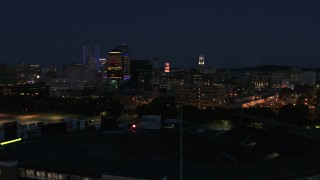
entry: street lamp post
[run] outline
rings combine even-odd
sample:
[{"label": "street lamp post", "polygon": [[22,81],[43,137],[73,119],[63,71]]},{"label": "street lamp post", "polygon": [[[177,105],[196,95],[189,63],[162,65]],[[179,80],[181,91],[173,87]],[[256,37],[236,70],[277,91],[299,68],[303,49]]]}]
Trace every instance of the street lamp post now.
[{"label": "street lamp post", "polygon": [[244,125],[243,118],[243,103],[241,106],[241,125],[243,126]]},{"label": "street lamp post", "polygon": [[183,121],[182,117],[183,111],[182,113],[183,107],[182,109],[183,104],[181,104],[181,108],[180,121],[180,125],[179,123],[180,127],[180,180],[184,179],[183,178],[183,170],[182,151],[183,153],[182,148],[182,137],[183,133],[181,132],[183,132],[182,127],[183,129]]}]

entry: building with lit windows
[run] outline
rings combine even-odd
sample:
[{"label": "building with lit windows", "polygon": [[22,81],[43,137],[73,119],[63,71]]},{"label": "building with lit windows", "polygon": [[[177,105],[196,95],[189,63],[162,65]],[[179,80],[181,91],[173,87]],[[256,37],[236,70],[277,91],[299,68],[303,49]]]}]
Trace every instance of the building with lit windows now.
[{"label": "building with lit windows", "polygon": [[117,50],[118,48],[122,53],[123,75],[123,79],[126,80],[130,80],[130,61],[129,50],[129,46],[126,44],[120,44],[117,46]]},{"label": "building with lit windows", "polygon": [[116,49],[114,49],[109,52],[104,64],[101,68],[107,71],[106,75],[103,75],[104,78],[107,78],[115,80],[130,80],[130,61],[129,50],[128,45],[124,44],[119,44]]},{"label": "building with lit windows", "polygon": [[203,54],[199,55],[199,63],[198,61],[199,67],[204,66],[204,62],[205,64],[204,59],[204,55]]},{"label": "building with lit windows", "polygon": [[292,76],[293,78],[293,75],[291,71],[279,71],[275,72],[272,72],[270,78],[270,84],[272,88],[278,88],[276,89],[283,88],[290,88],[294,86],[293,81],[294,83]]},{"label": "building with lit windows", "polygon": [[183,103],[196,107],[204,109],[209,108],[220,106],[222,106],[225,102],[226,95],[225,86],[223,85],[202,85],[198,86],[194,85],[185,85],[181,86],[177,86],[176,88],[176,92],[175,96],[176,104],[180,104]]},{"label": "building with lit windows", "polygon": [[43,79],[45,81],[46,85],[50,86],[51,95],[56,96],[69,96],[68,92],[75,91],[82,91],[85,89],[94,89],[97,87],[99,79],[97,75],[97,71],[92,69],[87,69],[89,68],[85,65],[72,63],[74,64],[65,65],[60,69],[58,69],[54,68],[47,72],[54,73],[52,76],[47,76],[47,77]]},{"label": "building with lit windows", "polygon": [[215,83],[216,72],[205,72],[201,71],[189,70],[188,75],[188,82],[189,84],[200,85],[209,85]]},{"label": "building with lit windows", "polygon": [[255,89],[259,89],[268,88],[269,86],[269,73],[254,73],[250,74],[250,83]]},{"label": "building with lit windows", "polygon": [[107,75],[109,79],[119,80],[123,79],[123,64],[122,53],[121,51],[117,49],[114,49],[110,51],[106,59]]},{"label": "building with lit windows", "polygon": [[15,84],[34,84],[39,79],[40,79],[41,72],[40,65],[29,64],[25,64],[23,63],[18,65],[17,65],[13,67],[14,69],[15,77],[14,75],[15,80]]}]

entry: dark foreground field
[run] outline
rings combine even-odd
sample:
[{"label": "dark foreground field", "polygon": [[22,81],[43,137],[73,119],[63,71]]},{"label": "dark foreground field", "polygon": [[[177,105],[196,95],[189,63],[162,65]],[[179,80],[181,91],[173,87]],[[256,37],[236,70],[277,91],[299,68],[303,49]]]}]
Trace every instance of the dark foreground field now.
[{"label": "dark foreground field", "polygon": [[[179,178],[179,161],[180,157],[179,148],[179,134],[175,131],[139,131],[134,133],[114,132],[105,132],[87,131],[50,136],[39,139],[10,146],[0,152],[0,158],[7,160],[18,160],[20,163],[20,167],[27,168],[86,176],[95,177],[101,177],[102,173],[123,175],[128,174],[143,174],[147,177],[160,177],[165,175],[170,179],[175,179]],[[318,165],[311,165],[315,162],[320,162],[312,156],[317,152],[317,148],[302,142],[292,140],[275,134],[267,135],[263,132],[256,132],[249,142],[254,141],[257,143],[257,148],[249,147],[240,143],[241,135],[246,132],[250,134],[253,129],[235,129],[223,134],[219,134],[219,140],[216,140],[216,133],[201,135],[196,134],[192,132],[185,132],[183,143],[183,171],[185,179],[205,179],[220,178],[237,179],[241,178],[252,179],[282,177],[295,177],[297,172],[303,173],[305,169],[309,173],[313,173],[319,170]],[[266,156],[275,151],[281,155],[272,160],[265,159]],[[292,146],[293,150],[291,152],[289,146]],[[283,147],[280,145],[283,140]]]}]

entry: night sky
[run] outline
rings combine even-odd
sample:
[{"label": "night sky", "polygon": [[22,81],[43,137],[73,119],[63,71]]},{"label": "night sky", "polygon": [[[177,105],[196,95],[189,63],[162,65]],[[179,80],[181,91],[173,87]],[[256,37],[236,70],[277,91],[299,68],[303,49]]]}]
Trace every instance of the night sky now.
[{"label": "night sky", "polygon": [[304,67],[320,67],[320,0],[260,0],[244,1],[234,0],[206,1],[186,0],[182,1],[160,0],[156,1],[148,0],[43,0],[0,0],[0,62],[9,64],[26,63],[37,63],[43,65],[56,64],[60,65],[72,62],[82,63],[82,46],[86,44],[98,44],[101,48],[101,57],[119,43],[125,43],[129,45],[132,59],[152,59],[156,53],[161,62],[170,61],[172,67],[179,67],[188,68],[197,66],[197,60],[200,53],[204,53],[206,65],[222,68],[229,68],[269,64],[284,65],[292,65],[291,58],[295,57],[296,65]]}]

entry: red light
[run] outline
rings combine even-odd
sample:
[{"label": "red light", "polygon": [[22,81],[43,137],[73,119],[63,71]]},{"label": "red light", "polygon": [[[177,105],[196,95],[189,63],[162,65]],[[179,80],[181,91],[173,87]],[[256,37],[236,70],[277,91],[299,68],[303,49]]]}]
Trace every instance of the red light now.
[{"label": "red light", "polygon": [[131,126],[134,128],[136,128],[136,125],[134,124]]},{"label": "red light", "polygon": [[169,71],[170,73],[170,65],[167,61],[165,64],[164,72],[168,73]]}]

